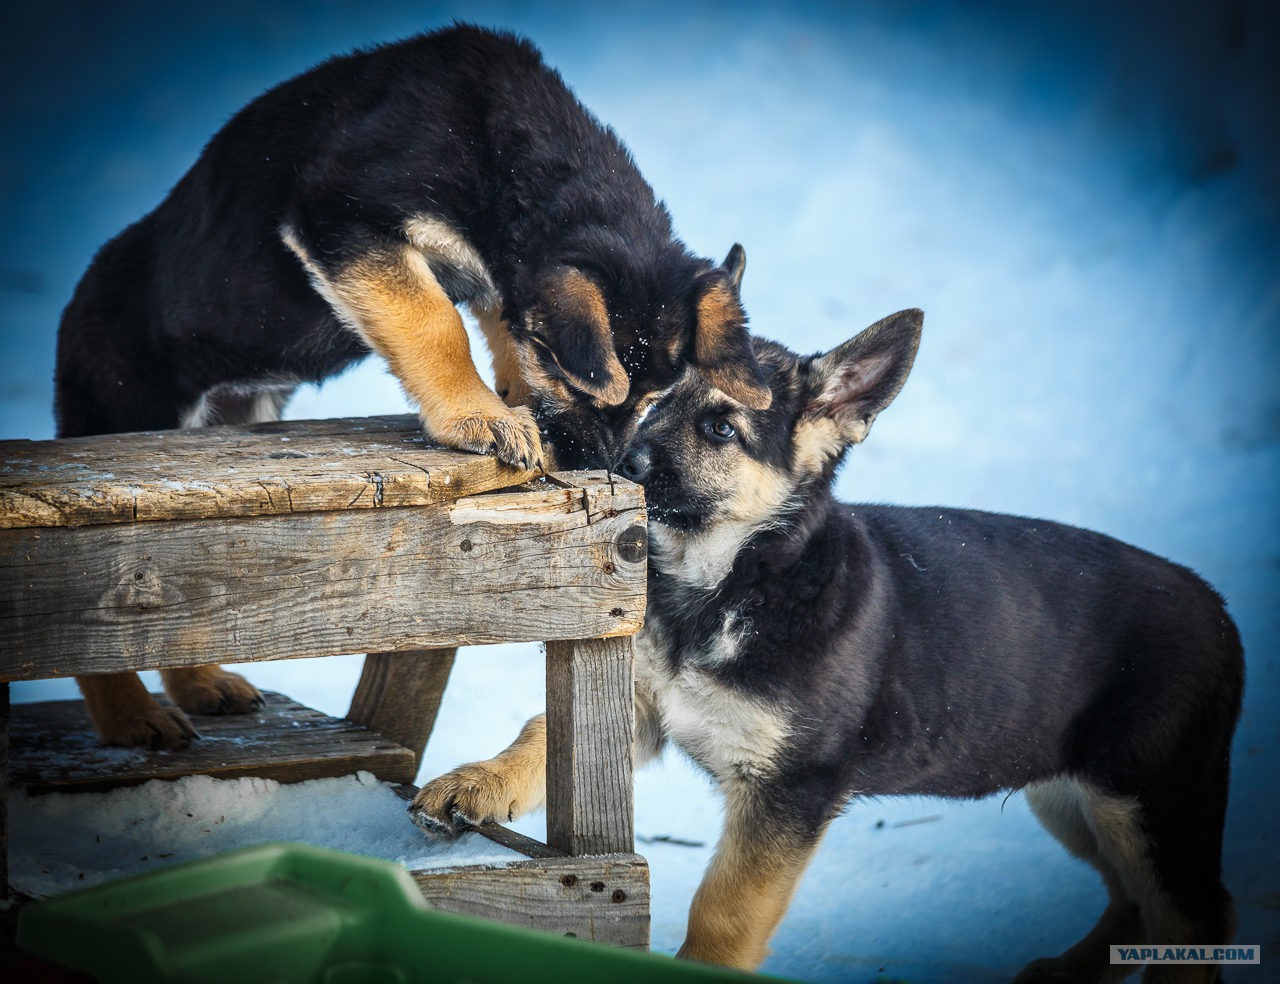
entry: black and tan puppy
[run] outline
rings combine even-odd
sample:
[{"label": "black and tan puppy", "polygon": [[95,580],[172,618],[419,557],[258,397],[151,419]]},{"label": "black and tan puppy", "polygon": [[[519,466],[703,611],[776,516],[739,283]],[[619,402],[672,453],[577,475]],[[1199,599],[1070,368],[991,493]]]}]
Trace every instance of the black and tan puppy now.
[{"label": "black and tan puppy", "polygon": [[[1026,967],[1020,981],[1109,981],[1133,969],[1109,964],[1109,943],[1224,944],[1234,933],[1233,905],[1219,875],[1231,742],[1244,685],[1241,640],[1218,595],[1190,571],[1102,535],[1049,522],[954,509],[850,505],[833,500],[832,477],[848,447],[861,441],[904,382],[918,346],[922,316],[909,310],[884,320],[828,354],[803,359],[766,340],[755,344],[774,395],[770,409],[754,410],[690,372],[649,410],[619,471],[645,485],[651,536],[647,621],[637,643],[637,759],[649,758],[671,739],[713,776],[726,799],[725,826],[714,859],[694,899],[682,956],[745,968],[758,964],[821,835],[852,797],[904,793],[970,798],[1020,788],[1050,833],[1101,872],[1111,902],[1090,935],[1061,955]],[[419,824],[447,831],[462,822],[504,817],[541,797],[540,723],[535,719],[512,747],[494,760],[465,766],[423,787],[414,806]],[[1148,969],[1147,980],[1212,981],[1215,966]]]},{"label": "black and tan puppy", "polygon": [[[755,364],[737,292],[744,257],[736,246],[722,267],[696,257],[673,236],[670,218],[616,136],[587,112],[531,44],[514,37],[462,26],[329,61],[269,91],[233,117],[159,206],[102,248],[78,286],[60,327],[56,376],[58,433],[69,436],[275,419],[296,385],[329,377],[373,351],[383,356],[420,411],[426,433],[453,448],[493,453],[506,462],[534,468],[546,464],[540,433],[551,441],[559,468],[598,466],[613,460],[635,405],[691,363],[748,405],[765,406],[770,398]],[[110,744],[175,747],[191,735],[182,712],[157,706],[132,674],[80,680],[97,731]],[[165,672],[165,687],[180,706],[194,712],[246,711],[260,698],[242,677],[209,667]],[[474,311],[492,351],[498,394],[485,387],[475,367],[457,304]]]}]

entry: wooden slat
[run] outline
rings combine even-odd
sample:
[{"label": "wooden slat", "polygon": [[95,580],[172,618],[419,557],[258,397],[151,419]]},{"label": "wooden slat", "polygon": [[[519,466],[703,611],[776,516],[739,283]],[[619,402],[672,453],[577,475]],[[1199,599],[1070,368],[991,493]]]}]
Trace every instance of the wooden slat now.
[{"label": "wooden slat", "polygon": [[[0,681],[251,660],[437,648],[466,644],[547,640],[632,634],[642,625],[645,597],[645,556],[633,548],[644,521],[642,493],[637,486],[615,482],[603,509],[600,483],[587,474],[573,489],[468,496],[438,508],[373,509],[236,519],[216,519],[0,531]],[[598,504],[590,515],[582,505],[588,495]]]},{"label": "wooden slat", "polygon": [[348,720],[360,724],[409,749],[413,753],[416,769],[431,734],[456,654],[456,647],[400,653],[371,653],[367,655],[347,716]]},{"label": "wooden slat", "polygon": [[510,863],[499,868],[467,867],[411,871],[427,901],[440,909],[567,936],[589,939],[624,947],[647,949],[649,942],[649,875],[645,860],[633,854],[617,854],[599,857],[550,858]]},{"label": "wooden slat", "polygon": [[426,440],[415,416],[397,416],[214,427],[55,440],[0,442],[0,528],[51,527],[217,517],[241,517],[431,504],[513,485],[532,478],[536,473],[503,465],[492,457],[447,450]]},{"label": "wooden slat", "polygon": [[634,851],[633,794],[633,731],[632,641],[629,637],[547,643],[547,844],[572,856]]},{"label": "wooden slat", "polygon": [[286,783],[346,775],[365,770],[390,783],[411,782],[416,770],[413,753],[368,729],[309,709],[282,695],[268,692],[262,710],[248,715],[191,716],[200,738],[185,750],[160,752],[99,747],[81,701],[57,701],[14,705],[12,713],[12,761],[9,781],[34,793],[95,791],[194,774],[206,774],[223,779],[254,776]]}]

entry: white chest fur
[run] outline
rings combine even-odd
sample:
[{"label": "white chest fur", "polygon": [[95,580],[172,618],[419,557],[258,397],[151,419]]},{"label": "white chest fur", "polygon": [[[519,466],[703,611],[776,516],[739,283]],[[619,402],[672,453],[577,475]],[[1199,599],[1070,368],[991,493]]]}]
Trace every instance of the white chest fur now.
[{"label": "white chest fur", "polygon": [[755,698],[727,685],[690,661],[672,672],[662,652],[663,632],[652,620],[636,638],[636,685],[657,710],[663,734],[686,752],[722,784],[738,779],[771,774],[782,745],[790,733],[786,715]]}]

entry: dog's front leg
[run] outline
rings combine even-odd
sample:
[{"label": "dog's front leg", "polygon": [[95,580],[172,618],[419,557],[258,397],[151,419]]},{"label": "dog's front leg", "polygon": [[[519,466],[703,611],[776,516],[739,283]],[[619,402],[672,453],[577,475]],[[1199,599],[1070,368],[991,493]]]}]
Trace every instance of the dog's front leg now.
[{"label": "dog's front leg", "polygon": [[[546,795],[546,714],[539,714],[528,721],[512,744],[493,758],[463,765],[425,784],[408,807],[415,823],[430,834],[451,836],[480,823],[511,820],[544,804]],[[634,753],[636,766],[646,764],[661,751],[664,741],[656,708],[643,683],[637,680],[635,691],[635,722]]]},{"label": "dog's front leg", "polygon": [[726,820],[717,849],[708,870],[692,901],[686,938],[677,955],[682,958],[753,971],[768,954],[768,942],[783,917],[801,877],[818,844],[824,828],[809,832],[799,829],[796,820],[781,810],[769,810],[759,789],[743,783],[726,787]]},{"label": "dog's front leg", "polygon": [[539,714],[529,720],[511,745],[493,758],[463,765],[425,784],[408,807],[414,822],[429,833],[450,836],[482,823],[509,821],[544,804],[546,793],[546,714]]},{"label": "dog's front leg", "polygon": [[360,253],[329,260],[321,250],[307,247],[298,231],[289,227],[282,232],[285,244],[300,258],[318,291],[343,321],[353,328],[372,349],[385,358],[409,397],[418,404],[424,428],[432,437],[453,448],[483,453],[491,451],[502,461],[527,469],[546,467],[538,427],[527,407],[508,407],[482,380],[472,359],[468,338],[459,312],[434,275],[425,257],[411,246],[387,243],[369,247]]}]

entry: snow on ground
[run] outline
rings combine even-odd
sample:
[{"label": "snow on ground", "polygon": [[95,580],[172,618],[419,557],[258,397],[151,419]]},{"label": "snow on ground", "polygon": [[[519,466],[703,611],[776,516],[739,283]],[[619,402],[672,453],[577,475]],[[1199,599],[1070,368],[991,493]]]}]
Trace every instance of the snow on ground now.
[{"label": "snow on ground", "polygon": [[[1239,941],[1264,945],[1263,965],[1234,971],[1233,981],[1280,980],[1280,884],[1280,809],[1273,791],[1280,758],[1280,537],[1280,293],[1276,173],[1277,14],[1267,3],[869,4],[777,8],[758,4],[534,5],[477,2],[416,8],[371,0],[356,7],[244,1],[197,12],[151,2],[64,13],[56,2],[27,9],[4,38],[6,140],[0,154],[0,437],[49,437],[53,325],[96,246],[159,200],[219,123],[260,90],[332,52],[463,17],[530,33],[592,109],[621,133],[693,249],[718,258],[737,240],[749,253],[744,295],[754,329],[807,352],[830,347],[882,315],[909,305],[926,309],[924,343],[909,384],[839,479],[846,499],[953,504],[1042,516],[1097,528],[1195,567],[1222,591],[1244,635],[1251,674],[1236,745],[1224,867],[1240,913]],[[980,982],[1007,979],[1022,963],[1077,940],[1105,905],[1097,877],[1038,829],[1021,796],[970,803],[904,798],[854,804],[831,829],[776,938],[765,970],[810,981]],[[637,776],[637,835],[652,868],[654,949],[672,952],[717,833],[720,807],[706,780],[675,752]],[[542,659],[536,645],[463,651],[420,775],[498,751],[543,701]],[[359,671],[358,657],[242,667],[253,681],[330,713],[343,714]],[[293,418],[407,410],[385,369],[372,360],[321,388],[301,391],[288,410]],[[67,680],[14,686],[16,701],[74,694]],[[543,818],[534,815],[517,828],[541,837]],[[322,806],[297,809],[306,827]]]},{"label": "snow on ground", "polygon": [[15,889],[41,898],[116,877],[269,841],[300,841],[336,850],[350,850],[353,843],[361,845],[360,853],[400,863],[412,871],[461,864],[504,864],[522,856],[473,833],[447,844],[425,838],[405,818],[405,802],[388,786],[363,770],[358,775],[285,785],[266,779],[219,780],[208,776],[189,776],[173,782],[158,781],[103,793],[51,794],[34,798],[20,791],[10,798],[10,838],[21,848],[14,853],[10,877]]}]

